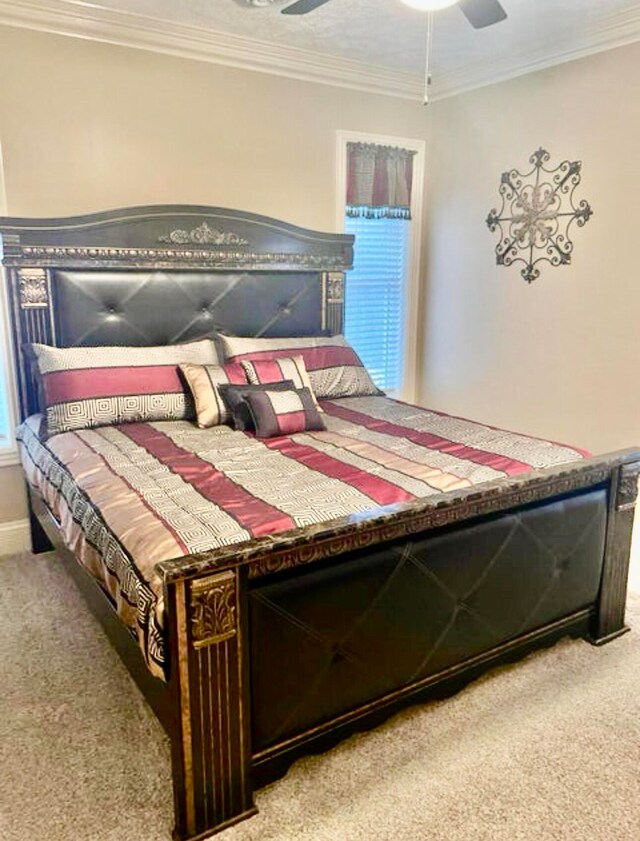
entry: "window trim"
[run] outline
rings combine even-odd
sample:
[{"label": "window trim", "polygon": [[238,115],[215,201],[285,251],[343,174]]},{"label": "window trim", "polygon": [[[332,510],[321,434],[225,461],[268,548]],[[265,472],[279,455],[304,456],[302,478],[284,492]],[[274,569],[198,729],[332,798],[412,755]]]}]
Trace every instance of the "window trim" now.
[{"label": "window trim", "polygon": [[420,324],[420,283],[422,271],[422,257],[425,163],[426,141],[414,139],[344,130],[337,130],[336,135],[336,224],[338,232],[344,232],[347,189],[347,143],[352,142],[370,143],[402,147],[416,152],[413,163],[412,200],[411,210],[412,214],[409,253],[404,352],[404,376],[402,389],[396,396],[409,402],[415,402],[418,392],[418,343]]},{"label": "window trim", "polygon": [[[0,264],[0,362],[6,387],[9,419],[9,442],[5,445],[0,444],[0,467],[11,466],[19,463],[17,444],[14,433],[17,415],[17,405],[13,358],[13,349],[12,345],[7,293],[7,281],[5,269]],[[6,215],[7,210],[2,149],[2,145],[0,140],[0,216]],[[2,245],[0,237],[0,260],[2,253]]]}]

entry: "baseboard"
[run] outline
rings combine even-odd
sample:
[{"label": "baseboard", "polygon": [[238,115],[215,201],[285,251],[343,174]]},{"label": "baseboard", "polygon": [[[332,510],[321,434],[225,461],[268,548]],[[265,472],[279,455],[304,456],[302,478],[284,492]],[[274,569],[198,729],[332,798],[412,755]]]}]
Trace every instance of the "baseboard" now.
[{"label": "baseboard", "polygon": [[31,546],[29,519],[0,523],[0,557],[30,550]]}]

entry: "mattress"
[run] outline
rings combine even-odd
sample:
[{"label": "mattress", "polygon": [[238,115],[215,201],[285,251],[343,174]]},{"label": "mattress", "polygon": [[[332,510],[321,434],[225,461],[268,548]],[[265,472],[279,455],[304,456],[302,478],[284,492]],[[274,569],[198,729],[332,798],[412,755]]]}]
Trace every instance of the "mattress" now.
[{"label": "mattress", "polygon": [[44,442],[39,439],[40,416],[32,416],[18,430],[22,462],[29,482],[39,492],[58,523],[66,545],[107,591],[120,617],[136,635],[150,671],[159,678],[165,678],[163,583],[155,568],[157,563],[279,532],[360,514],[382,506],[453,491],[578,459],[589,454],[583,450],[506,431],[379,396],[322,401],[327,430],[263,440],[223,425],[204,430],[187,421],[125,424],[59,434]]}]

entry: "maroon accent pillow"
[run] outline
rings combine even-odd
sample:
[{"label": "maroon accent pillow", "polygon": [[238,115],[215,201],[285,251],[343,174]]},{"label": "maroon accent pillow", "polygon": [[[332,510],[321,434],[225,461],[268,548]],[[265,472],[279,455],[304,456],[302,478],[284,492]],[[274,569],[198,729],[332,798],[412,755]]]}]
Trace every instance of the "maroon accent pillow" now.
[{"label": "maroon accent pillow", "polygon": [[[254,423],[246,399],[246,394],[256,391],[264,391],[265,386],[261,385],[241,384],[221,384],[218,388],[233,422],[234,428],[241,431],[254,430]],[[269,390],[285,391],[295,387],[291,379],[270,384]]]},{"label": "maroon accent pillow", "polygon": [[318,405],[302,355],[295,357],[283,357],[274,359],[252,360],[245,360],[241,361],[247,379],[250,383],[263,386],[290,380],[295,389],[308,388],[319,411],[323,411]]},{"label": "maroon accent pillow", "polygon": [[267,386],[246,394],[246,400],[255,426],[257,438],[268,438],[291,435],[305,431],[322,430],[326,428],[321,416],[317,409],[311,391],[307,388],[297,389],[293,388],[280,391]]}]

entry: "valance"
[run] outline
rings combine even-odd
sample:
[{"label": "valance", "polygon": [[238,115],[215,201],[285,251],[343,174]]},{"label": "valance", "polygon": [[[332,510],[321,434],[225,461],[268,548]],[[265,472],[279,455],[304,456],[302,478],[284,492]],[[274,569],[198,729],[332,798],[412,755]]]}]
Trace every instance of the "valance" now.
[{"label": "valance", "polygon": [[348,216],[372,218],[396,218],[411,219],[411,194],[414,151],[398,147],[374,144],[349,142],[347,146],[348,169],[347,178],[347,205],[346,212]]}]

